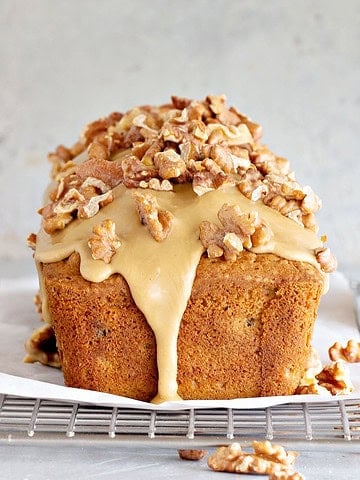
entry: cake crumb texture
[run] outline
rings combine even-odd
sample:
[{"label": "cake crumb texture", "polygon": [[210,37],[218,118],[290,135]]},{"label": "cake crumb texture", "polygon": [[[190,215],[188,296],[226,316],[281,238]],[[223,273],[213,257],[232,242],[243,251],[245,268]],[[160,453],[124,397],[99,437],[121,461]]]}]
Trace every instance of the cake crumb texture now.
[{"label": "cake crumb texture", "polygon": [[[259,254],[243,251],[235,262],[226,262],[203,255],[199,263],[190,298],[181,322],[178,339],[178,393],[184,399],[218,399],[293,394],[303,374],[309,353],[314,321],[323,286],[323,278],[318,269],[308,263],[286,260],[272,254]],[[41,265],[49,310],[56,337],[66,385],[111,393],[149,402],[157,393],[157,369],[155,337],[144,316],[135,304],[125,279],[119,274],[114,274],[102,282],[95,283],[85,280],[80,273],[80,256],[74,252],[68,259]]]}]

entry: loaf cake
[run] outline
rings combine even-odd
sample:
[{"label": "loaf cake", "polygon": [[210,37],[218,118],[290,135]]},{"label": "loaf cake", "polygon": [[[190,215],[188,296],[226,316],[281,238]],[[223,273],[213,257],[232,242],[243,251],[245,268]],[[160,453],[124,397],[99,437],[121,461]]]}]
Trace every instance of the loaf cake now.
[{"label": "loaf cake", "polygon": [[39,210],[43,218],[40,232],[29,236],[39,274],[41,312],[45,323],[26,344],[28,361],[47,363],[46,345],[56,345],[49,354],[50,363],[61,365],[66,385],[107,392],[146,401],[160,402],[179,399],[222,399],[293,394],[304,372],[311,346],[312,332],[321,296],[326,291],[328,274],[336,268],[336,260],[325,245],[326,238],[318,236],[315,215],[322,204],[310,187],[299,185],[286,159],[277,156],[261,143],[262,128],[233,107],[228,108],[225,96],[208,96],[202,102],[173,96],[169,105],[136,107],[123,114],[117,112],[87,125],[77,143],[70,148],[60,146],[48,156],[52,164],[52,182],[47,192],[45,206]]}]

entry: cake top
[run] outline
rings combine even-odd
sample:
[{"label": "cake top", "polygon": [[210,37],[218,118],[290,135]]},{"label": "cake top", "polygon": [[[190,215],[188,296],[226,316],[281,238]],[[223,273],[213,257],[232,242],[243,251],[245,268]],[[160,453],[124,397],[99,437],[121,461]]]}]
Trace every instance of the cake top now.
[{"label": "cake top", "polygon": [[[233,107],[227,107],[226,96],[207,96],[202,102],[173,96],[169,105],[136,107],[123,114],[117,112],[88,124],[85,128],[78,142],[70,148],[61,145],[48,156],[53,165],[51,174],[53,182],[49,195],[49,202],[39,211],[43,217],[43,228],[48,235],[60,231],[77,218],[87,219],[95,216],[99,210],[114,200],[113,190],[119,183],[130,189],[144,190],[144,195],[136,193],[134,197],[142,223],[147,224],[156,241],[164,240],[171,228],[171,212],[159,212],[150,191],[173,191],[176,184],[190,183],[197,197],[232,184],[246,197],[253,202],[260,201],[305,228],[317,232],[315,214],[321,207],[321,202],[309,186],[302,186],[296,180],[287,160],[277,156],[261,143],[262,128]],[[252,224],[250,230],[260,242],[264,242],[272,232],[256,215],[249,220],[244,217],[240,218],[241,213],[228,208],[220,229],[204,224],[200,230],[200,239],[208,252],[209,256],[223,256],[234,261],[238,248],[249,245],[249,235],[240,235],[239,231],[249,230],[245,224]],[[334,271],[337,263],[328,248],[319,247],[315,253],[321,269],[326,272]],[[118,244],[111,224],[107,223],[98,229],[91,243],[96,244],[96,236],[107,235],[113,248]],[[230,233],[226,239],[232,244],[228,249],[223,240]],[[236,230],[228,226],[235,222],[239,226]],[[105,262],[112,259],[108,249]]]}]

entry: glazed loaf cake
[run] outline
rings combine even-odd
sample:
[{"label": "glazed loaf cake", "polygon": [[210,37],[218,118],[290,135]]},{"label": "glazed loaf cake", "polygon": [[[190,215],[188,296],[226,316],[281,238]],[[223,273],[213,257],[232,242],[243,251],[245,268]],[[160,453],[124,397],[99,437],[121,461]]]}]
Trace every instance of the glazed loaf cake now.
[{"label": "glazed loaf cake", "polygon": [[[235,109],[226,107],[225,98],[209,96],[202,102],[173,97],[172,103],[158,107],[136,107],[123,115],[117,113],[88,125],[79,142],[70,149],[61,146],[49,157],[53,164],[53,181],[46,206],[40,210],[44,220],[39,234],[29,237],[38,267],[43,318],[54,333],[66,385],[97,390],[154,402],[179,399],[216,399],[293,394],[302,377],[309,354],[313,327],[322,293],[326,290],[327,274],[335,268],[336,261],[317,234],[315,216],[321,203],[311,189],[298,184],[285,159],[276,156],[260,142],[261,128]],[[28,344],[28,361],[37,360],[32,339]]]}]

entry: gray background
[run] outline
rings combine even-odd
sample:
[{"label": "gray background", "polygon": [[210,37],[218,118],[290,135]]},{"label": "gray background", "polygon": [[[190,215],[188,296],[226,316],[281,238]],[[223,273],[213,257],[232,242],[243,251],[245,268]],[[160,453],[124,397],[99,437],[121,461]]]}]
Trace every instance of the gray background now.
[{"label": "gray background", "polygon": [[136,104],[167,102],[171,94],[201,98],[210,93],[227,95],[229,102],[264,126],[264,140],[277,154],[288,157],[300,183],[310,184],[323,200],[323,209],[319,215],[320,233],[328,235],[330,246],[339,259],[339,269],[354,279],[360,270],[359,172],[360,80],[360,2],[356,0],[287,0],[262,1],[258,0],[104,1],[0,0],[0,217],[1,264],[17,274],[32,271],[31,252],[24,246],[27,234],[38,229],[40,218],[36,212],[50,171],[45,155],[59,143],[69,144],[76,140],[85,123],[114,110],[123,111]]}]

